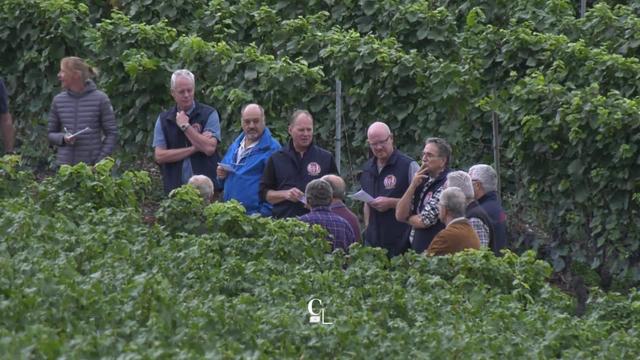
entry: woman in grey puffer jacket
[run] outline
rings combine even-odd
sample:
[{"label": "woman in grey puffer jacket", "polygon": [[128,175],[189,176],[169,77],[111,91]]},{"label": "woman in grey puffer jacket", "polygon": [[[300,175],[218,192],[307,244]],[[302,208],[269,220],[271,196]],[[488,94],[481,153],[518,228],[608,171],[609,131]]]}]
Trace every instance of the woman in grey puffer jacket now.
[{"label": "woman in grey puffer jacket", "polygon": [[[95,84],[91,79],[95,74],[94,70],[81,59],[76,57],[64,57],[61,62],[58,78],[64,90],[54,97],[49,114],[48,125],[48,139],[51,144],[58,146],[57,159],[57,164],[75,164],[81,161],[92,165],[114,152],[117,140],[117,126],[110,100],[105,93],[97,89]],[[82,130],[83,132],[72,136]]]}]

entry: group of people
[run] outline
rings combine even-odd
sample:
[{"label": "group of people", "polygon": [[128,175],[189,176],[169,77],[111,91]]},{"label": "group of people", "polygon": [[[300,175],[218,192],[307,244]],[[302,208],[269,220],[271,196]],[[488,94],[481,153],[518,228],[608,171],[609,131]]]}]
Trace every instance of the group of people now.
[{"label": "group of people", "polygon": [[[222,201],[237,200],[246,208],[247,213],[278,218],[294,217],[311,224],[318,224],[327,229],[332,247],[347,250],[350,244],[361,240],[360,220],[345,204],[346,183],[339,175],[333,154],[314,143],[314,118],[307,110],[297,110],[290,116],[288,128],[290,140],[283,147],[273,136],[266,124],[265,110],[257,103],[246,104],[240,111],[240,124],[242,131],[223,156],[219,157],[220,131],[220,117],[216,108],[195,101],[195,76],[189,70],[181,69],[171,74],[170,89],[175,105],[158,116],[155,123],[153,139],[154,157],[160,167],[165,194],[187,183],[198,188],[205,198],[212,198],[215,191],[222,194]],[[471,167],[468,172],[450,170],[452,147],[442,138],[430,138],[426,140],[422,155],[422,165],[396,149],[390,128],[384,122],[375,122],[368,127],[367,136],[371,157],[364,165],[359,180],[362,190],[370,195],[372,199],[363,203],[364,245],[385,248],[390,256],[396,256],[409,249],[434,255],[452,253],[468,248],[488,247],[497,254],[506,246],[506,217],[497,195],[497,174],[490,166],[482,164]],[[72,164],[80,161],[93,164],[111,153],[116,145],[117,129],[109,97],[97,89],[91,78],[95,73],[81,58],[69,57],[62,60],[58,76],[64,90],[54,98],[49,117],[49,141],[58,147],[57,164]]]}]

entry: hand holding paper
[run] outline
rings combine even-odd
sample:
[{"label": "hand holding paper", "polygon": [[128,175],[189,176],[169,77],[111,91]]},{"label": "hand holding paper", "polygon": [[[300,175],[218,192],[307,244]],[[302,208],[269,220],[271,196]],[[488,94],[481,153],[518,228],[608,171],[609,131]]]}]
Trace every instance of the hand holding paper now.
[{"label": "hand holding paper", "polygon": [[[73,138],[87,131],[91,130],[90,127],[87,127],[83,129],[78,131],[76,133],[70,134],[67,130],[67,137],[69,138]],[[66,132],[66,127],[65,130]]]},{"label": "hand holding paper", "polygon": [[235,168],[230,164],[219,162],[218,165],[227,172],[231,173],[235,173]]},{"label": "hand holding paper", "polygon": [[374,198],[369,194],[363,190],[361,190],[357,192],[348,196],[352,198],[352,199],[368,203],[374,200]]}]

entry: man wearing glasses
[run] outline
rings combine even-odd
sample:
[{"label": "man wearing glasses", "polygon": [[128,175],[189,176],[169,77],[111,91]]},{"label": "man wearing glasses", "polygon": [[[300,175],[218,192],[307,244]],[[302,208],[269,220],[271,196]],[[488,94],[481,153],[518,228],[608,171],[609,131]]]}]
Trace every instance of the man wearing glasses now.
[{"label": "man wearing glasses", "polygon": [[409,246],[408,238],[411,227],[403,222],[398,222],[395,217],[395,209],[398,202],[411,182],[419,167],[417,162],[401,152],[394,147],[393,137],[389,128],[385,123],[375,122],[368,128],[367,137],[372,156],[365,164],[360,179],[360,186],[375,199],[364,204],[365,245],[383,248],[387,250],[390,257],[402,254]]},{"label": "man wearing glasses", "polygon": [[395,215],[397,220],[411,225],[410,241],[412,249],[419,253],[424,252],[438,232],[446,227],[439,218],[438,203],[446,181],[451,159],[451,147],[443,138],[427,138],[422,157],[422,165],[396,207]]},{"label": "man wearing glasses", "polygon": [[218,181],[224,192],[223,198],[224,202],[235,198],[246,208],[247,214],[258,213],[263,216],[271,216],[272,212],[271,204],[259,198],[259,185],[267,161],[272,154],[281,148],[279,142],[273,138],[271,132],[266,126],[264,110],[259,104],[246,104],[241,111],[241,126],[243,131],[233,142],[216,170]]}]

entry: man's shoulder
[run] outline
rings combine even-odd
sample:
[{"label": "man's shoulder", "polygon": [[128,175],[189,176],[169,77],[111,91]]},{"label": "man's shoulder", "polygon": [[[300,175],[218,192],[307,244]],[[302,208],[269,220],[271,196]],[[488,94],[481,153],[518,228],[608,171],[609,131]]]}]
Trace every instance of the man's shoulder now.
[{"label": "man's shoulder", "polygon": [[196,106],[201,110],[199,111],[204,111],[208,113],[215,112],[217,112],[217,109],[214,107],[210,105],[204,103],[196,102]]},{"label": "man's shoulder", "polygon": [[316,153],[316,156],[329,157],[333,158],[333,153],[315,144],[312,144],[313,148]]},{"label": "man's shoulder", "polygon": [[394,152],[395,153],[391,156],[395,156],[395,162],[407,167],[408,168],[415,160],[399,150],[396,149]]}]

